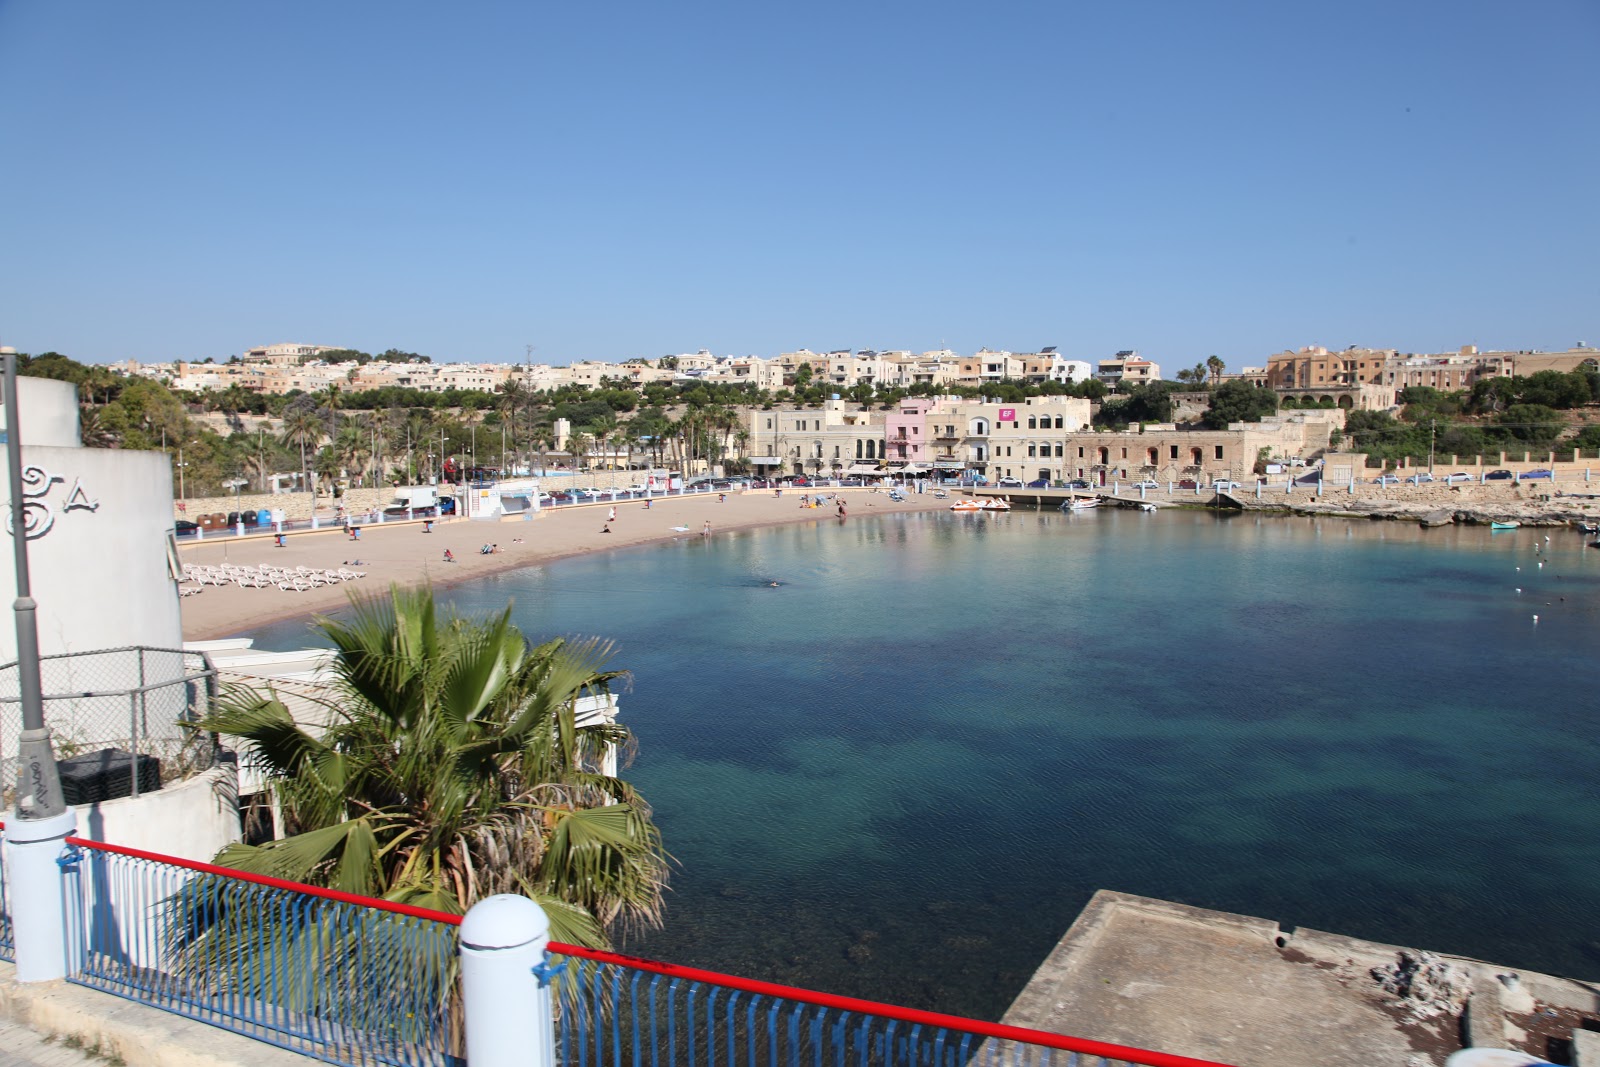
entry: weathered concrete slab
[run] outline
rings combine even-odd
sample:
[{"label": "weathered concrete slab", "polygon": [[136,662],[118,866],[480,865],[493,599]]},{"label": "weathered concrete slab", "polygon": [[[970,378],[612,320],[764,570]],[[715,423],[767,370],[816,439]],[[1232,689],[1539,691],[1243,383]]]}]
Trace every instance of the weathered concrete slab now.
[{"label": "weathered concrete slab", "polygon": [[59,981],[27,984],[16,983],[14,965],[0,962],[0,1019],[10,1020],[43,1037],[54,1039],[62,1050],[71,1046],[87,1050],[104,1062],[121,1063],[129,1067],[308,1067],[316,1061],[299,1054],[151,1007],[91,989]]},{"label": "weathered concrete slab", "polygon": [[1275,922],[1102,890],[1095,896],[1008,1011],[1006,1023],[1250,1067],[1371,1067],[1376,1063],[1428,1067],[1468,1044],[1517,1049],[1546,1057],[1588,1019],[1600,1019],[1600,997],[1584,983],[1505,969],[1458,957],[1439,956],[1458,980],[1460,996],[1453,1006],[1432,1017],[1419,1017],[1416,1001],[1403,1001],[1381,987],[1371,970],[1394,964],[1403,948],[1308,930],[1284,931]]}]

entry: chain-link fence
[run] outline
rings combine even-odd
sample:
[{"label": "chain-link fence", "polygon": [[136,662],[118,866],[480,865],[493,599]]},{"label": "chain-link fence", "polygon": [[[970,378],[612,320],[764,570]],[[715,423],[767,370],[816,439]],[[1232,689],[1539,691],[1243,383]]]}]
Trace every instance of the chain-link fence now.
[{"label": "chain-link fence", "polygon": [[[40,667],[45,723],[50,729],[57,759],[66,760],[109,749],[158,759],[160,782],[179,780],[212,766],[216,755],[215,737],[192,726],[207,714],[217,693],[216,671],[204,653],[138,646],[41,657]],[[22,727],[18,665],[13,662],[0,667],[0,753],[8,764],[15,756]],[[151,770],[128,774],[133,795],[150,786]],[[9,804],[12,784],[8,773],[4,785]]]}]

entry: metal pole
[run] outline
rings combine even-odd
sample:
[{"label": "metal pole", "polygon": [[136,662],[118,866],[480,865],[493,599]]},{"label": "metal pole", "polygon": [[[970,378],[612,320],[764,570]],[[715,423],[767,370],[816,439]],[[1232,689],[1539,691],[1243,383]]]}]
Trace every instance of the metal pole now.
[{"label": "metal pole", "polygon": [[3,351],[8,464],[15,579],[17,596],[13,606],[17,640],[17,665],[23,729],[19,738],[19,780],[17,784],[17,816],[23,819],[46,819],[66,811],[48,730],[44,724],[36,607],[31,595],[25,498],[22,471],[22,446],[17,393],[16,353],[10,349]]},{"label": "metal pole", "polygon": [[68,971],[67,901],[63,893],[62,870],[56,863],[66,838],[76,832],[75,812],[65,805],[48,729],[44,726],[36,612],[29,579],[26,512],[23,491],[16,355],[13,349],[3,347],[7,453],[17,597],[14,604],[19,690],[23,727],[19,737],[15,812],[7,821],[0,846],[8,905],[13,920],[15,977],[23,983],[61,979]]}]

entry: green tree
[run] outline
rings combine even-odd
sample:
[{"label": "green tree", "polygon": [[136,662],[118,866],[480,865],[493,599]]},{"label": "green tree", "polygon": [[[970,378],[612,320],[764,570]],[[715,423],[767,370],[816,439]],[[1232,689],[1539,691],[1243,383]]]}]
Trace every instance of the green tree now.
[{"label": "green tree", "polygon": [[604,695],[615,674],[602,673],[609,645],[555,641],[532,649],[510,620],[510,609],[486,621],[438,617],[431,591],[395,589],[387,597],[358,603],[348,621],[321,619],[317,625],[334,642],[335,697],[325,705],[326,729],[307,729],[271,691],[231,688],[201,727],[244,739],[249,764],[263,774],[280,805],[289,835],[264,845],[227,845],[216,858],[223,866],[459,914],[485,896],[501,892],[530,894],[544,906],[559,940],[600,947],[617,926],[658,925],[668,861],[648,807],[627,781],[601,772],[607,747],[629,744],[630,733],[618,724],[577,725],[576,700],[587,694]]},{"label": "green tree", "polygon": [[1222,384],[1213,391],[1210,406],[1201,421],[1205,427],[1212,430],[1225,429],[1231,422],[1258,422],[1262,417],[1274,414],[1277,409],[1277,399],[1274,390],[1257,387],[1245,381],[1236,379]]}]

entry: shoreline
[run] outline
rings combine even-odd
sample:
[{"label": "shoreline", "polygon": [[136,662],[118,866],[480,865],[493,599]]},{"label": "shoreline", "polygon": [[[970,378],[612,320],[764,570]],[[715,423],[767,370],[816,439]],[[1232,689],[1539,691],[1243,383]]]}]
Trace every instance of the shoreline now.
[{"label": "shoreline", "polygon": [[[461,518],[435,523],[434,533],[423,533],[421,524],[361,526],[361,541],[352,541],[339,529],[291,535],[285,548],[275,548],[271,538],[221,538],[180,546],[180,558],[187,564],[269,564],[286,567],[363,569],[367,577],[301,592],[206,585],[202,594],[181,600],[184,641],[209,640],[238,636],[255,626],[312,616],[348,606],[351,597],[381,595],[393,583],[409,588],[427,584],[440,589],[498,573],[610,550],[699,537],[702,524],[711,522],[713,537],[740,531],[819,521],[839,522],[870,515],[946,510],[951,502],[926,492],[896,504],[885,494],[861,489],[827,490],[845,501],[849,517],[839,520],[832,503],[812,510],[799,506],[802,491],[786,490],[782,499],[763,489],[728,495],[724,504],[714,495],[656,498],[648,510],[640,499],[616,503],[617,522],[608,524],[609,503],[573,506],[543,513],[535,519],[485,522]],[[497,554],[480,554],[483,543],[500,545]],[[442,562],[445,548],[450,548],[457,562]]]}]

